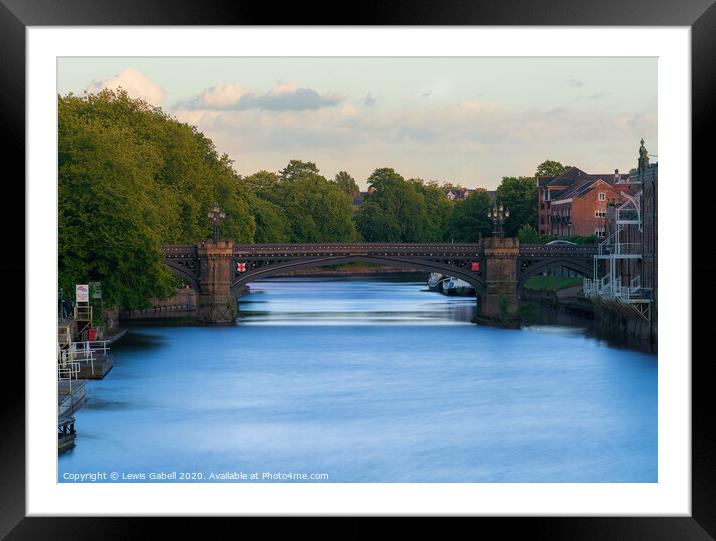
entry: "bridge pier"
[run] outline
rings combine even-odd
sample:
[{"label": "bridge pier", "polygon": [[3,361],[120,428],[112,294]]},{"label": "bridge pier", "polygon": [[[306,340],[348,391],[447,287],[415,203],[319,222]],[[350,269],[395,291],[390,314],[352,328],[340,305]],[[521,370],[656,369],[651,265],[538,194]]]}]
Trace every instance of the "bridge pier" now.
[{"label": "bridge pier", "polygon": [[234,300],[230,290],[233,273],[232,265],[233,249],[233,240],[202,240],[197,245],[197,254],[199,259],[200,271],[199,287],[197,302],[197,318],[201,323],[212,324],[233,324],[235,320]]},{"label": "bridge pier", "polygon": [[519,303],[517,292],[520,249],[518,238],[506,238],[502,239],[493,237],[485,240],[484,253],[486,262],[485,293],[481,298],[477,322],[490,325],[514,327],[519,325],[517,314]]}]

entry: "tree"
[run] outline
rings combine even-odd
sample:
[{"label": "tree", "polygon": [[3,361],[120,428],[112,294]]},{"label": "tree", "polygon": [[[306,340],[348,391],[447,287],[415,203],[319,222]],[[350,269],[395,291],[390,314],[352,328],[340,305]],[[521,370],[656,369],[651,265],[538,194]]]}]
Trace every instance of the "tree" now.
[{"label": "tree", "polygon": [[341,190],[350,195],[354,193],[360,191],[358,186],[354,178],[350,176],[350,174],[345,171],[341,171],[337,173],[334,180]]},{"label": "tree", "polygon": [[280,179],[289,181],[307,175],[319,175],[319,170],[315,163],[292,159],[286,167],[280,171],[278,175]]},{"label": "tree", "polygon": [[270,201],[253,195],[249,200],[249,205],[255,219],[256,225],[256,231],[254,239],[256,243],[285,243],[290,241],[291,237],[291,227],[281,208]]},{"label": "tree", "polygon": [[535,178],[542,177],[550,177],[559,175],[571,167],[569,166],[564,166],[559,162],[547,159],[539,165],[538,164],[535,174]]},{"label": "tree", "polygon": [[170,271],[164,266],[161,244],[192,243],[211,236],[214,228],[205,214],[217,202],[228,215],[222,226],[222,234],[239,242],[252,242],[256,231],[256,223],[244,189],[229,157],[218,154],[212,142],[192,126],[181,123],[143,101],[130,98],[122,89],[116,91],[108,90],[82,97],[72,95],[58,96],[58,160],[59,278],[61,287],[72,289],[75,283],[102,281],[106,306],[120,305],[129,309],[148,307],[152,297],[166,297],[174,289]]},{"label": "tree", "polygon": [[260,196],[265,197],[273,190],[277,188],[280,180],[277,174],[266,170],[262,170],[241,179],[247,191]]},{"label": "tree", "polygon": [[499,203],[501,203],[510,210],[510,215],[507,219],[504,225],[504,232],[506,236],[512,237],[516,236],[520,228],[524,225],[532,225],[537,223],[538,215],[537,189],[534,178],[530,177],[504,177],[496,192],[496,197]]},{"label": "tree", "polygon": [[135,138],[131,130],[117,122],[100,121],[96,118],[81,118],[78,114],[78,103],[60,99],[58,106],[58,250],[59,285],[66,291],[74,291],[75,284],[96,281],[102,282],[105,305],[109,307],[120,305],[131,309],[146,307],[151,297],[167,295],[172,289],[172,275],[164,265],[160,247],[163,236],[171,234],[174,225],[165,221],[166,215],[146,195],[162,196],[162,189],[154,182],[154,174],[161,162],[159,154]]},{"label": "tree", "polygon": [[452,209],[452,204],[447,198],[445,194],[444,187],[439,186],[436,181],[426,182],[421,179],[412,179],[408,181],[414,186],[417,192],[423,196],[425,204],[425,222],[423,228],[423,236],[420,240],[424,242],[439,242],[445,240],[447,233],[447,225]]},{"label": "tree", "polygon": [[282,179],[267,197],[273,204],[280,208],[286,218],[290,228],[290,241],[298,243],[331,242],[344,242],[354,240],[357,235],[352,219],[353,209],[351,197],[340,189],[337,184],[326,179],[317,173],[318,169],[312,162],[302,162],[293,159],[279,175]]},{"label": "tree", "polygon": [[391,168],[381,168],[375,170],[368,179],[368,184],[376,189],[368,194],[356,215],[356,222],[358,229],[365,240],[371,242],[417,242],[424,239],[427,216],[425,200],[422,194],[418,192],[414,183],[406,182],[404,178]]},{"label": "tree", "polygon": [[517,236],[521,244],[538,244],[540,241],[539,236],[535,228],[528,224],[524,224],[519,230]]},{"label": "tree", "polygon": [[448,219],[446,240],[453,240],[457,242],[478,242],[482,236],[489,236],[493,230],[493,225],[490,219],[487,215],[489,210],[493,204],[492,200],[488,193],[483,189],[478,189],[469,195],[467,199],[456,202]]}]

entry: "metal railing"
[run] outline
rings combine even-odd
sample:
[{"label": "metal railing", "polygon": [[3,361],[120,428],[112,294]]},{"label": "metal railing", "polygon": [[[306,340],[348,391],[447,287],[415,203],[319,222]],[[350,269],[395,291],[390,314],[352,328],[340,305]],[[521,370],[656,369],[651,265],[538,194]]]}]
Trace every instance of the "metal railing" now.
[{"label": "metal railing", "polygon": [[619,242],[612,244],[601,243],[599,246],[599,256],[608,255],[641,255],[642,251],[642,247],[641,243],[624,243]]},{"label": "metal railing", "polygon": [[610,298],[627,302],[631,300],[643,300],[651,298],[651,289],[641,287],[641,277],[638,276],[631,280],[628,286],[622,285],[621,278],[610,279],[612,277],[608,274],[600,279],[594,279],[584,278],[583,283],[583,289],[584,295],[588,297],[595,296]]},{"label": "metal railing", "polygon": [[92,306],[88,304],[89,305],[81,305],[77,304],[74,308],[74,319],[77,321],[92,321]]}]

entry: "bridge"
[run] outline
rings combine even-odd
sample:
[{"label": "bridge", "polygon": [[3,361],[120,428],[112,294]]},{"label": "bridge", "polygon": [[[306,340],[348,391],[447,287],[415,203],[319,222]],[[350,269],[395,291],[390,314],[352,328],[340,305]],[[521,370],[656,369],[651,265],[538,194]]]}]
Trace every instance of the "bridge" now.
[{"label": "bridge", "polygon": [[220,240],[216,236],[214,240],[203,240],[195,245],[168,245],[163,247],[164,263],[197,291],[197,317],[201,322],[215,324],[233,323],[236,300],[242,287],[250,282],[298,269],[362,261],[442,273],[468,282],[475,288],[478,304],[479,319],[487,323],[501,324],[514,318],[525,282],[532,276],[540,274],[553,265],[563,266],[587,277],[592,277],[595,247],[564,245],[521,245],[516,238],[489,238],[478,244],[357,243],[285,244],[235,244],[230,240]]}]

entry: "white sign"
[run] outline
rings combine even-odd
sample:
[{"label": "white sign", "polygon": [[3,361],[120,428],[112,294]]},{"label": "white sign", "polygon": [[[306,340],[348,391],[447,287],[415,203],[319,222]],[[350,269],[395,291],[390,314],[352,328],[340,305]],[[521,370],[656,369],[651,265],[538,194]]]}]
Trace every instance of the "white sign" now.
[{"label": "white sign", "polygon": [[86,284],[76,284],[76,302],[89,302],[89,286]]}]

